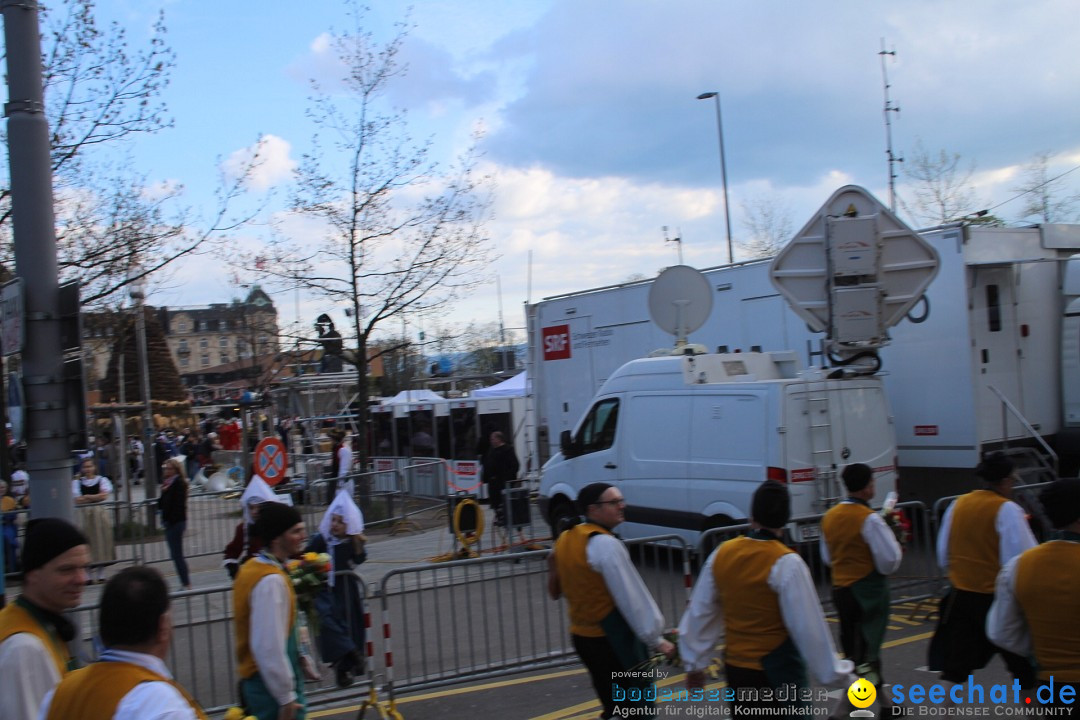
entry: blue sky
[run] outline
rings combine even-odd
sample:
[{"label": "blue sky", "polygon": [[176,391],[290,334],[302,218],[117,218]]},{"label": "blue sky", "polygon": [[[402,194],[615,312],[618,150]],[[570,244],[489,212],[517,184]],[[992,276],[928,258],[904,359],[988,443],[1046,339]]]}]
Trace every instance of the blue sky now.
[{"label": "blue sky", "polygon": [[[414,28],[404,50],[410,72],[392,86],[390,100],[407,111],[415,136],[432,136],[436,155],[448,159],[465,147],[472,127],[486,127],[484,164],[497,181],[489,232],[500,256],[486,286],[458,306],[445,322],[492,321],[499,315],[494,276],[499,275],[507,326],[523,325],[521,306],[531,286],[531,299],[652,275],[677,260],[674,246],[663,243],[662,225],[681,232],[686,263],[704,268],[727,261],[714,106],[695,97],[713,89],[721,92],[733,236],[743,239],[742,202],[772,198],[787,207],[796,230],[840,184],[858,183],[888,201],[880,43],[898,53],[887,65],[894,105],[893,146],[901,156],[921,142],[928,150],[956,152],[975,165],[976,192],[989,208],[1013,198],[1025,164],[1037,153],[1050,152],[1052,174],[1080,166],[1080,70],[1075,47],[1080,8],[1073,0],[909,0],[890,4],[850,0],[819,3],[749,0],[418,0],[411,4]],[[313,128],[305,116],[308,77],[327,79],[333,68],[319,42],[325,31],[347,25],[343,3],[325,0],[304,3],[189,0],[99,0],[99,14],[125,25],[135,43],[146,36],[158,9],[163,9],[178,64],[165,98],[176,126],[134,147],[136,160],[152,181],[184,183],[191,205],[206,204],[221,164],[267,135],[269,157],[258,189],[278,188],[271,212],[283,212],[290,167],[308,147]],[[154,301],[174,305],[226,301],[235,295],[225,263],[201,258],[179,266]],[[377,3],[367,16],[372,31],[386,36],[410,5],[390,1]],[[327,309],[316,299],[300,298],[303,323]],[[278,294],[283,321],[294,320],[294,295]],[[1020,200],[996,208],[1002,218],[1019,221]],[[263,241],[256,227],[239,240],[249,248]],[[1067,176],[1074,193],[1080,188],[1079,170]]]}]

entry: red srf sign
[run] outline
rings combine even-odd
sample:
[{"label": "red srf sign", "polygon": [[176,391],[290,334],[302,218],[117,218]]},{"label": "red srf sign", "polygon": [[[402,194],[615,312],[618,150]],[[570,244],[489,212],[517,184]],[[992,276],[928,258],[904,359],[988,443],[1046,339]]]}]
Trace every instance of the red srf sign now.
[{"label": "red srf sign", "polygon": [[544,361],[552,360],[567,359],[571,358],[570,332],[568,324],[542,328],[543,352]]}]

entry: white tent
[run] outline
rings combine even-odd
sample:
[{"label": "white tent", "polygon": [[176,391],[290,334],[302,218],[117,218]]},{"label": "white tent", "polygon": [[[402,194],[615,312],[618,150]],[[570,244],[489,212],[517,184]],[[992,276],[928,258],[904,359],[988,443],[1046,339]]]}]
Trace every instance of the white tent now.
[{"label": "white tent", "polygon": [[521,372],[521,373],[493,386],[472,391],[470,397],[482,398],[505,397],[525,397],[527,388],[527,372]]},{"label": "white tent", "polygon": [[405,404],[413,402],[427,402],[440,401],[445,399],[440,395],[426,388],[425,389],[409,390],[402,391],[393,397],[382,400],[381,405],[394,405]]}]

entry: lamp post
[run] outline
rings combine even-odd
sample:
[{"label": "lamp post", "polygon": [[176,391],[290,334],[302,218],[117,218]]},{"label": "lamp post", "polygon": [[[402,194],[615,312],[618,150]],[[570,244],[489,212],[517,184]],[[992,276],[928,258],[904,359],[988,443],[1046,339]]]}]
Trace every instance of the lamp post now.
[{"label": "lamp post", "polygon": [[[136,305],[136,340],[143,405],[143,461],[145,488],[145,498],[150,499],[157,498],[157,469],[154,461],[153,444],[153,417],[151,400],[145,315],[145,278],[139,277],[129,281],[129,295]],[[148,507],[147,525],[152,529],[154,525],[154,512]]]},{"label": "lamp post", "polygon": [[719,149],[722,177],[727,244],[729,259],[729,263],[733,263],[733,248],[731,232],[725,157],[720,97],[717,91],[703,93],[697,96],[698,100],[714,99],[716,112],[719,141]]}]

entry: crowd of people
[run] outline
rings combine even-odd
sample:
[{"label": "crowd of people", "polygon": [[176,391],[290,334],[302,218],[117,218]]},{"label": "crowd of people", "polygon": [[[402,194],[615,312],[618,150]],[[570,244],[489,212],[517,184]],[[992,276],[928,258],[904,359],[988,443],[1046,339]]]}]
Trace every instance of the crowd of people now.
[{"label": "crowd of people", "polygon": [[[644,691],[656,676],[641,670],[677,653],[686,673],[686,691],[703,691],[721,636],[724,643],[721,663],[732,714],[788,715],[806,712],[809,692],[783,692],[786,687],[809,691],[811,674],[819,686],[845,689],[862,679],[874,686],[879,707],[889,709],[892,697],[883,670],[882,649],[890,600],[887,577],[899,570],[904,554],[895,530],[869,504],[876,491],[871,467],[853,463],[840,474],[848,495],[822,517],[820,551],[823,563],[831,568],[832,595],[839,625],[840,653],[825,619],[808,564],[782,541],[792,511],[787,486],[767,480],[753,494],[748,533],[724,542],[705,559],[678,627],[676,651],[662,631],[663,619],[613,529],[624,520],[625,501],[619,488],[598,482],[581,489],[577,502],[584,521],[561,534],[549,559],[549,592],[552,598],[565,597],[573,645],[588,672],[603,709],[600,718],[656,716],[655,695]],[[1055,691],[1041,703],[1051,707],[1068,707],[1080,693],[1080,504],[1080,479],[1055,480],[1041,492],[1041,504],[1057,535],[1037,545],[1024,512],[1011,498],[1017,475],[1012,461],[1004,453],[991,453],[975,469],[984,486],[958,498],[946,511],[937,537],[937,561],[947,572],[951,589],[940,601],[938,626],[930,645],[928,667],[939,674],[946,703],[959,706],[966,696],[957,689],[1000,652],[1020,688],[1032,694],[1038,683],[1055,682]],[[853,707],[843,697],[831,716],[846,716]]]},{"label": "crowd of people", "polygon": [[[883,708],[890,702],[882,649],[890,601],[887,578],[901,566],[904,551],[893,529],[870,504],[876,489],[872,468],[853,463],[839,475],[847,495],[822,517],[819,553],[830,574],[839,628],[839,648],[825,619],[808,563],[783,542],[792,507],[786,485],[766,480],[752,495],[749,532],[722,543],[703,561],[687,606],[673,635],[615,530],[625,519],[626,502],[620,488],[603,482],[586,485],[576,498],[583,521],[560,534],[549,557],[548,595],[565,599],[573,647],[586,668],[606,717],[656,715],[648,688],[656,677],[640,670],[666,658],[682,661],[688,692],[705,689],[711,672],[722,671],[731,694],[732,714],[789,714],[807,702],[807,694],[783,694],[782,688],[847,687],[861,677],[874,685]],[[94,663],[84,664],[76,651],[76,630],[64,613],[78,606],[111,540],[87,514],[83,528],[52,518],[29,521],[18,561],[23,574],[21,595],[0,612],[0,718],[20,720],[63,718],[204,718],[197,702],[174,679],[166,663],[172,636],[168,586],[158,570],[130,567],[111,576],[101,597],[98,625],[102,650]],[[929,668],[939,673],[947,697],[959,704],[955,690],[999,653],[1022,690],[1053,679],[1058,689],[1049,704],[1062,704],[1080,683],[1080,480],[1055,480],[1041,492],[1041,506],[1059,534],[1039,545],[1023,510],[1011,499],[1017,472],[1006,454],[992,453],[975,470],[983,485],[954,501],[941,520],[935,551],[951,587],[940,603],[938,625],[929,649]],[[304,640],[305,623],[288,563],[303,553],[325,553],[330,563],[327,583],[315,599],[318,656],[332,667],[338,686],[347,687],[364,669],[363,593],[353,570],[367,558],[364,519],[347,486],[339,489],[310,539],[298,509],[255,474],[239,500],[244,514],[223,557],[233,585],[233,623],[241,705],[258,720],[292,720],[306,717],[305,681],[318,677],[317,664]],[[161,509],[170,550],[182,588],[191,584],[182,549],[187,489],[185,460],[174,456],[162,462]],[[85,459],[72,491],[85,506],[104,501],[113,489],[93,458]],[[712,662],[721,636],[724,644],[719,669]],[[842,699],[833,716],[850,710]],[[0,498],[15,497],[6,487]]]}]

